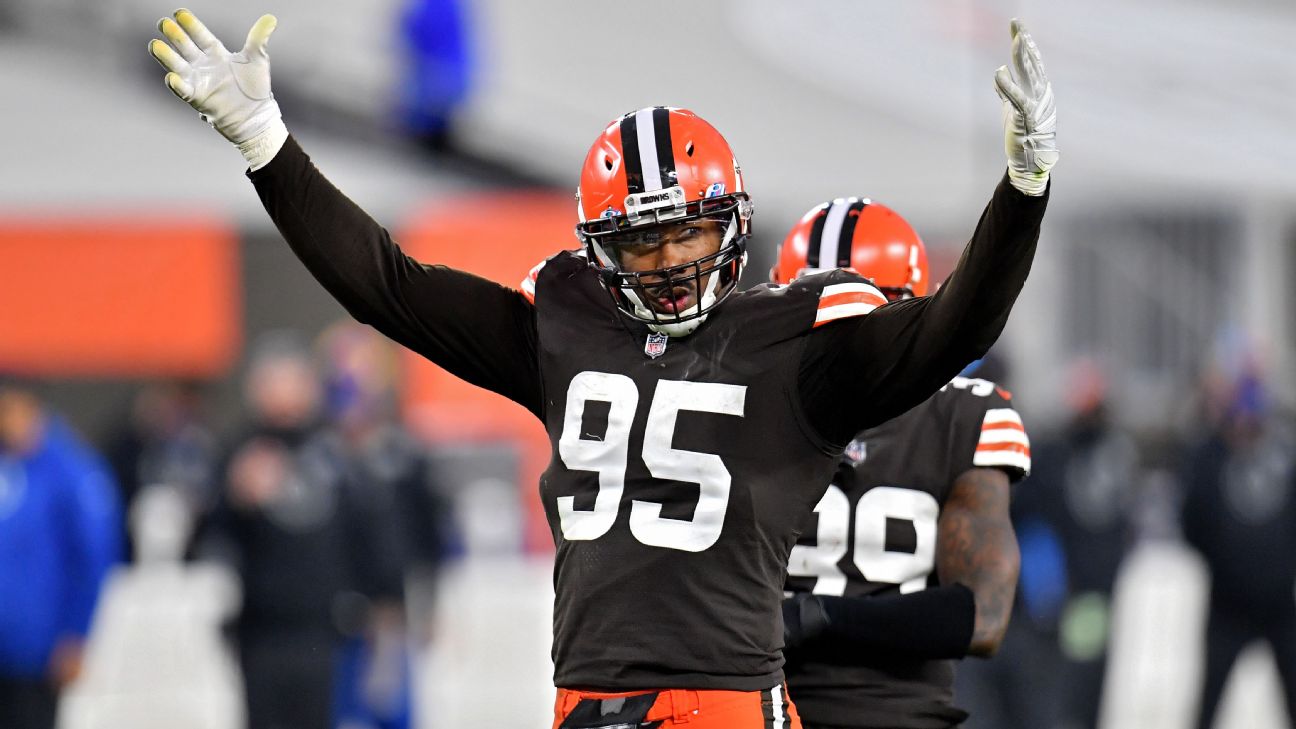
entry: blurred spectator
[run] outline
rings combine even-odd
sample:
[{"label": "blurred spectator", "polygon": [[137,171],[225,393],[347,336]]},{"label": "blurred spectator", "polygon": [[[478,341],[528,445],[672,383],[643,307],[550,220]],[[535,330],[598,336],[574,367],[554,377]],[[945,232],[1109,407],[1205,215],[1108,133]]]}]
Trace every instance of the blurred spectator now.
[{"label": "blurred spectator", "polygon": [[[139,492],[148,486],[163,485],[176,489],[193,515],[209,510],[214,502],[213,481],[217,450],[215,438],[203,420],[201,387],[198,383],[177,381],[149,384],[139,391],[132,404],[128,427],[121,430],[107,451],[120,488],[125,508],[129,514]],[[132,539],[129,543],[132,560],[138,559],[137,548]]]},{"label": "blurred spectator", "polygon": [[392,344],[370,328],[346,319],[327,330],[319,342],[325,368],[326,411],[343,464],[343,487],[351,490],[361,518],[369,523],[375,536],[368,544],[379,553],[365,555],[363,591],[374,600],[364,636],[349,640],[341,663],[337,714],[341,727],[408,728],[411,716],[410,658],[404,585],[409,578],[430,584],[441,560],[447,510],[438,497],[426,449],[407,432],[396,417],[397,352]]},{"label": "blurred spectator", "polygon": [[366,492],[365,505],[375,511],[386,511],[380,519],[398,538],[393,548],[398,549],[398,560],[403,570],[435,571],[443,559],[449,530],[447,505],[442,502],[427,446],[417,441],[399,420],[397,383],[399,379],[399,360],[396,345],[370,328],[347,318],[330,328],[320,337],[320,349],[325,364],[326,417],[351,460],[353,482]]},{"label": "blurred spectator", "polygon": [[243,672],[250,729],[326,729],[332,722],[336,657],[344,636],[359,633],[366,619],[368,599],[362,592],[367,584],[382,583],[391,570],[374,564],[373,531],[351,489],[344,486],[344,466],[330,436],[319,426],[320,380],[308,352],[296,342],[281,337],[261,342],[254,350],[245,383],[251,422],[245,435],[236,440],[219,478],[224,490],[199,545],[200,554],[225,554],[234,564],[243,588],[243,605],[234,632]]},{"label": "blurred spectator", "polygon": [[1290,721],[1296,718],[1296,552],[1296,499],[1292,499],[1296,476],[1296,434],[1290,421],[1274,412],[1257,367],[1244,368],[1218,412],[1217,428],[1189,450],[1186,460],[1183,535],[1204,557],[1211,575],[1205,643],[1205,668],[1197,726],[1204,729],[1212,725],[1230,670],[1242,649],[1255,640],[1266,640],[1272,648],[1286,698]]},{"label": "blurred spectator", "polygon": [[1021,490],[1017,506],[1025,522],[1034,517],[1037,529],[1053,529],[1064,557],[1067,593],[1056,622],[1062,659],[1059,669],[1058,725],[1088,729],[1097,726],[1109,645],[1112,594],[1117,574],[1132,541],[1131,513],[1140,481],[1140,457],[1132,439],[1116,427],[1110,419],[1107,377],[1096,363],[1084,359],[1071,367],[1068,383],[1069,422],[1054,437],[1042,439],[1035,451],[1035,468],[1029,488]]},{"label": "blurred spectator", "polygon": [[402,24],[404,47],[408,61],[408,74],[402,92],[403,113],[407,127],[433,149],[442,149],[447,145],[452,115],[467,97],[472,81],[472,58],[464,0],[409,0],[403,11]]},{"label": "blurred spectator", "polygon": [[121,557],[121,511],[108,469],[59,417],[45,410],[32,392],[14,381],[0,381],[0,727],[7,729],[48,728],[54,725],[59,692],[79,676],[86,637],[106,574]]}]

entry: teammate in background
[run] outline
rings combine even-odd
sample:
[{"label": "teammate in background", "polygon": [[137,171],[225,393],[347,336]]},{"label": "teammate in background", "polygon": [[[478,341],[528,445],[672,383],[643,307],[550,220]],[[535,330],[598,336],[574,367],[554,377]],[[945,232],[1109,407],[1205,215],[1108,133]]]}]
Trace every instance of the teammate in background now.
[{"label": "teammate in background", "polygon": [[[788,688],[806,727],[932,728],[957,726],[968,715],[953,706],[953,660],[967,655],[990,656],[998,648],[1008,624],[1019,566],[1018,548],[1009,516],[1009,484],[1026,476],[1030,468],[1030,444],[1007,391],[986,380],[956,377],[932,397],[900,416],[860,433],[851,444],[789,559],[788,590],[793,594],[783,602]],[[892,302],[924,296],[930,281],[924,244],[907,222],[889,208],[862,198],[845,198],[815,206],[799,221],[781,246],[770,279],[783,285],[830,268],[848,267],[872,281]]]},{"label": "teammate in background", "polygon": [[1034,44],[1017,23],[1012,24],[1014,75],[1001,67],[995,81],[1004,102],[1009,170],[984,213],[957,271],[936,296],[888,305],[881,293],[857,275],[834,270],[784,287],[737,292],[753,210],[733,153],[718,131],[689,111],[666,107],[645,108],[618,118],[603,131],[587,155],[578,187],[582,255],[563,251],[536,268],[520,292],[453,269],[421,264],[404,255],[385,230],[329,183],[289,135],[272,96],[266,43],[276,21],[266,15],[255,24],[242,51],[232,54],[187,10],[159,26],[171,44],[154,40],[150,52],[168,70],[165,83],[243,151],[262,202],[297,256],[353,315],[465,380],[513,399],[546,424],[554,455],[539,488],[556,544],[554,632],[555,727],[689,724],[690,729],[800,726],[783,694],[781,600],[787,560],[798,526],[822,495],[844,446],[861,430],[895,416],[927,398],[996,340],[1029,269],[1046,203],[1049,171],[1056,160],[1054,102]]}]

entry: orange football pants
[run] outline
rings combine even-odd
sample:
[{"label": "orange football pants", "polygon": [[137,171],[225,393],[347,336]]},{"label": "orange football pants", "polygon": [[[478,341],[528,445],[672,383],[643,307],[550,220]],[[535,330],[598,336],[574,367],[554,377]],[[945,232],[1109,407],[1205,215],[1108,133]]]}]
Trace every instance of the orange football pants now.
[{"label": "orange football pants", "polygon": [[[786,687],[781,685],[765,691],[694,690],[678,689],[661,690],[642,721],[649,722],[662,722],[660,728],[681,727],[688,729],[801,729],[802,725],[792,702],[787,699]],[[559,729],[563,722],[582,700],[597,701],[655,693],[651,691],[639,691],[616,693],[588,692],[558,688],[553,729]]]}]

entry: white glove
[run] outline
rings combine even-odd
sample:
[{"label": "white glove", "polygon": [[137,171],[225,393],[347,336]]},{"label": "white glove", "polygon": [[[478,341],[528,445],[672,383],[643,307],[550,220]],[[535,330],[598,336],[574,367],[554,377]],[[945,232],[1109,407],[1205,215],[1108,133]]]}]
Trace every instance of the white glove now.
[{"label": "white glove", "polygon": [[1009,179],[1015,188],[1028,195],[1041,196],[1047,187],[1050,171],[1059,157],[1055,139],[1056,113],[1052,89],[1044,70],[1037,46],[1021,22],[1014,18],[1010,23],[1013,73],[1004,65],[995,72],[996,91],[1002,100]]},{"label": "white glove", "polygon": [[171,45],[156,39],[149,41],[149,52],[167,71],[165,82],[174,94],[200,112],[204,120],[237,146],[254,171],[268,163],[281,148],[288,135],[278,105],[271,92],[269,61],[266,45],[278,21],[273,15],[264,15],[251,27],[242,51],[231,53],[189,10],[181,9],[174,13],[175,20],[163,17],[158,27]]}]

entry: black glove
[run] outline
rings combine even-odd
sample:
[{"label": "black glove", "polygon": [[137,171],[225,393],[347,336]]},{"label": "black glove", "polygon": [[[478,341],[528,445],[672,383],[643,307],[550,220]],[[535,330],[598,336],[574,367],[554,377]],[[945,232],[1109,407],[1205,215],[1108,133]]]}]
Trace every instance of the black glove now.
[{"label": "black glove", "polygon": [[810,593],[797,593],[783,601],[782,608],[784,631],[784,650],[794,650],[823,634],[829,626],[829,620],[819,597]]}]

